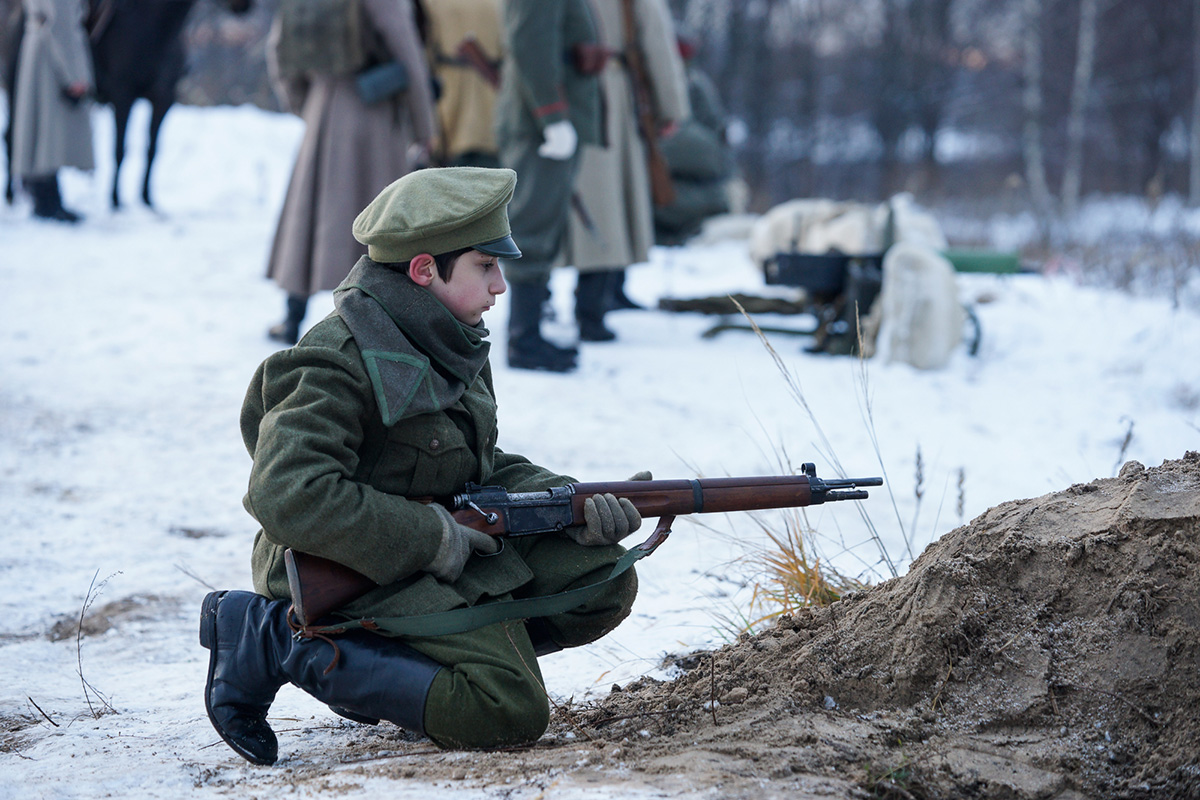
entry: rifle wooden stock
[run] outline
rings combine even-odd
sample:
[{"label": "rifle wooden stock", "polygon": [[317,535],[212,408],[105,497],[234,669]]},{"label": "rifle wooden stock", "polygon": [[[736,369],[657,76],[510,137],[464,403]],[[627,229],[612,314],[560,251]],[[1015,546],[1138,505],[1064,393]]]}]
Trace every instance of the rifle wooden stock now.
[{"label": "rifle wooden stock", "polygon": [[633,0],[622,0],[623,29],[625,42],[624,57],[630,76],[633,89],[638,127],[645,144],[652,199],[655,206],[666,206],[675,202],[675,191],[668,164],[658,145],[658,133],[652,94],[634,21]]},{"label": "rifle wooden stock", "polygon": [[[627,498],[643,517],[673,518],[678,515],[802,507],[837,500],[865,499],[868,494],[857,487],[882,485],[882,478],[823,480],[816,477],[814,465],[804,464],[805,475],[755,477],[578,483],[541,492],[511,494],[496,487],[472,487],[448,501],[455,519],[463,525],[495,536],[545,533],[585,524],[584,503],[590,497],[601,493]],[[289,549],[284,554],[294,611],[301,624],[308,626],[377,587],[373,581],[349,567],[330,560]]]},{"label": "rifle wooden stock", "polygon": [[357,599],[378,586],[374,581],[351,568],[334,561],[288,548],[284,553],[285,564],[294,613],[302,625],[308,625]]}]

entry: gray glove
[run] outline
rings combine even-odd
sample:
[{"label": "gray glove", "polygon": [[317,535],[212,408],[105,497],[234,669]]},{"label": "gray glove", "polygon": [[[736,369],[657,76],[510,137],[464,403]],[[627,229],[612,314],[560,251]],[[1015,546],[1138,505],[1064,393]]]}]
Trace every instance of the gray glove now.
[{"label": "gray glove", "polygon": [[448,510],[438,504],[431,504],[430,508],[438,515],[442,523],[442,536],[439,547],[433,559],[424,569],[441,580],[452,583],[460,577],[470,556],[475,552],[494,554],[500,550],[501,543],[497,538],[460,524],[456,521]]},{"label": "gray glove", "polygon": [[[641,515],[627,498],[618,498],[610,493],[589,497],[584,503],[584,515],[586,526],[575,527],[567,530],[568,535],[578,543],[587,546],[611,545],[620,541],[638,529],[642,521]],[[640,471],[628,479],[632,481],[652,480],[650,471]]]}]

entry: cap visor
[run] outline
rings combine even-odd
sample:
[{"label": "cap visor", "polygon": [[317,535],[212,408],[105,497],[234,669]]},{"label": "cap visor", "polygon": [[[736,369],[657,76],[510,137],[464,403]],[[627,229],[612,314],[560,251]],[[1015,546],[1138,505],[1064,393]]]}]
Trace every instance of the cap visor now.
[{"label": "cap visor", "polygon": [[506,236],[501,238],[479,244],[473,245],[472,248],[488,255],[504,258],[514,259],[523,257],[511,236]]}]

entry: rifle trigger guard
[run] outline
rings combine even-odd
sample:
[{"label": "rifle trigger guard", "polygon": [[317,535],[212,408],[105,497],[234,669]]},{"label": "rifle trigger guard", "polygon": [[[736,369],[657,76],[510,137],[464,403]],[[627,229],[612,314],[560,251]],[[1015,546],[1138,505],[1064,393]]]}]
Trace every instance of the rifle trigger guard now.
[{"label": "rifle trigger guard", "polygon": [[648,552],[652,552],[667,539],[671,532],[671,527],[675,519],[675,515],[665,515],[660,518],[654,531],[646,541],[636,546],[637,549],[644,550]]}]

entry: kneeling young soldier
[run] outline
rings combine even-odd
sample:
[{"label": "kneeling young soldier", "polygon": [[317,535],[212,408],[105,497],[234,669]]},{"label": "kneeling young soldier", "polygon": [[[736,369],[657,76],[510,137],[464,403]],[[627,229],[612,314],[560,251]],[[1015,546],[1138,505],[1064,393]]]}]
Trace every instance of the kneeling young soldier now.
[{"label": "kneeling young soldier", "polygon": [[538,491],[574,481],[497,447],[496,406],[482,316],[507,288],[496,259],[519,258],[506,215],[517,177],[508,169],[448,168],[416,171],[391,184],[356,218],[353,235],[369,249],[334,294],[335,310],[293,347],[270,356],[256,371],[244,401],[240,427],[253,463],[244,505],[261,526],[251,555],[255,592],[215,591],[203,600],[199,641],[211,652],[205,698],[209,718],[224,741],[251,763],[273,764],[278,742],[265,717],[280,686],[291,682],[348,718],[368,722],[386,720],[427,736],[441,747],[493,747],[534,741],[547,729],[550,711],[536,655],[592,642],[614,629],[629,614],[637,589],[634,570],[622,573],[590,601],[565,613],[493,623],[459,634],[396,637],[357,629],[336,638],[336,651],[327,640],[294,638],[288,617],[290,598],[283,553],[288,548],[338,561],[381,585],[338,612],[344,619],[407,617],[561,592],[602,582],[625,551],[617,542],[639,526],[642,519],[627,499],[598,495],[587,525],[543,535],[500,540],[461,525],[440,505],[409,498],[449,497],[472,482],[517,492]]}]

